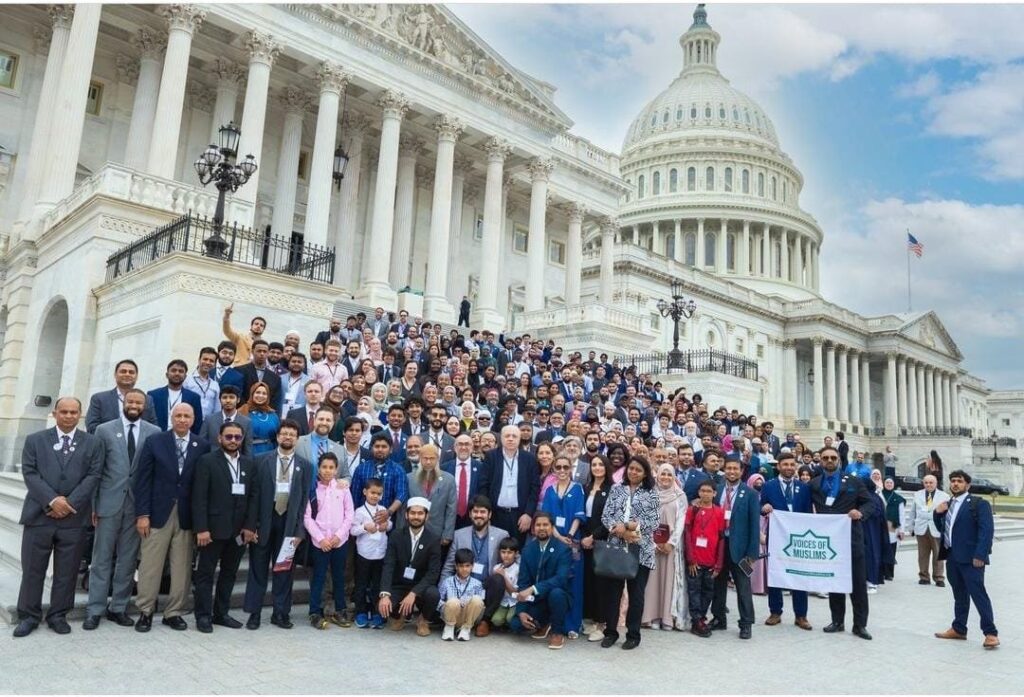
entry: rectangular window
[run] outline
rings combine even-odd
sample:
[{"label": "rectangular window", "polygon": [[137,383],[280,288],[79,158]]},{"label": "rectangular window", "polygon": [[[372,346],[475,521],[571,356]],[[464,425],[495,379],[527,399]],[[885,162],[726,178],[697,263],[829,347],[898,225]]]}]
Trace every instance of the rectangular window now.
[{"label": "rectangular window", "polygon": [[661,318],[660,314],[655,312],[650,315],[651,319],[650,322],[652,331],[656,331],[660,330]]},{"label": "rectangular window", "polygon": [[99,116],[102,105],[103,91],[103,84],[95,81],[89,83],[86,108],[87,113],[94,116]]},{"label": "rectangular window", "polygon": [[565,264],[566,246],[562,241],[551,240],[549,246],[549,262],[556,264],[563,265]]},{"label": "rectangular window", "polygon": [[764,358],[764,346],[762,345],[757,345],[756,350],[756,356],[759,360]]},{"label": "rectangular window", "polygon": [[297,175],[300,180],[306,181],[308,177],[309,164],[310,156],[310,152],[306,150],[302,150],[299,155],[297,171]]},{"label": "rectangular window", "polygon": [[513,228],[513,250],[522,253],[527,253],[528,249],[528,228],[519,224],[515,224]]},{"label": "rectangular window", "polygon": [[742,338],[736,338],[736,345],[735,349],[737,353],[742,354],[744,353],[744,342]]},{"label": "rectangular window", "polygon": [[11,52],[0,49],[0,87],[9,88],[14,88],[19,62],[19,56]]},{"label": "rectangular window", "polygon": [[483,238],[483,215],[478,215],[475,222],[473,236],[474,240],[481,241]]}]

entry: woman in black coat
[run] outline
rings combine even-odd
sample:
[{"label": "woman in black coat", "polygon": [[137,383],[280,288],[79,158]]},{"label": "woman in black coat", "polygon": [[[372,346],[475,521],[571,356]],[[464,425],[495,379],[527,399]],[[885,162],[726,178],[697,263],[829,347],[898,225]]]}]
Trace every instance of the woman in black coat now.
[{"label": "woman in black coat", "polygon": [[602,585],[605,580],[594,574],[593,546],[594,540],[607,540],[608,532],[601,520],[605,505],[612,483],[607,459],[601,455],[595,455],[590,461],[590,484],[586,490],[585,508],[587,519],[583,527],[581,543],[584,557],[584,601],[583,616],[585,621],[589,620],[594,624],[588,634],[588,641],[601,641],[604,635],[603,630],[604,609],[601,600],[604,596]]}]

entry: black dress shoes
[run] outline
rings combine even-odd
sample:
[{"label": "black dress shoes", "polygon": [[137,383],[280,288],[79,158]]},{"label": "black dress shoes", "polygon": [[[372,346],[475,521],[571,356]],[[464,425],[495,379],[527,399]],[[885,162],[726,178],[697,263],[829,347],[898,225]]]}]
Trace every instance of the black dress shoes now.
[{"label": "black dress shoes", "polygon": [[752,632],[750,627],[741,627],[739,633],[739,638],[745,640],[749,640],[752,636]]},{"label": "black dress shoes", "polygon": [[186,621],[181,616],[176,616],[174,617],[164,617],[162,620],[162,624],[171,628],[177,631],[182,631],[187,630],[188,626]]},{"label": "black dress shoes", "polygon": [[226,614],[222,616],[213,618],[212,623],[223,627],[234,629],[238,629],[243,627],[242,623],[229,615]]},{"label": "black dress shoes", "polygon": [[21,620],[14,630],[13,635],[15,638],[19,638],[27,636],[40,626],[37,621],[26,619],[25,620]]},{"label": "black dress shoes", "polygon": [[130,619],[126,612],[115,612],[108,609],[105,614],[105,618],[123,627],[129,627],[134,625],[134,621]]},{"label": "black dress shoes", "polygon": [[47,623],[51,630],[58,634],[63,635],[69,634],[71,632],[71,628],[65,618],[57,618],[49,621]]},{"label": "black dress shoes", "polygon": [[708,628],[713,631],[720,630],[727,630],[727,623],[725,619],[715,618],[712,623],[708,624]]},{"label": "black dress shoes", "polygon": [[196,622],[198,631],[209,634],[213,632],[212,620],[208,617],[200,617],[202,618],[197,618]]},{"label": "black dress shoes", "polygon": [[258,630],[261,625],[261,615],[259,612],[250,614],[245,626],[249,630]]},{"label": "black dress shoes", "polygon": [[292,622],[289,617],[285,615],[281,615],[273,614],[271,617],[271,623],[283,629],[290,629],[294,626]]},{"label": "black dress shoes", "polygon": [[872,640],[872,636],[865,628],[854,626],[852,630],[852,633],[862,639],[867,640]]},{"label": "black dress shoes", "polygon": [[836,633],[845,631],[845,627],[843,623],[837,623],[833,622],[822,629],[826,633]]},{"label": "black dress shoes", "polygon": [[96,629],[100,622],[100,616],[92,615],[88,615],[85,619],[82,626],[83,630],[91,631]]},{"label": "black dress shoes", "polygon": [[632,650],[638,647],[640,643],[639,640],[633,639],[627,639],[624,643],[622,647],[623,650]]},{"label": "black dress shoes", "polygon": [[609,648],[613,646],[617,642],[617,638],[613,637],[605,636],[601,642],[601,648]]},{"label": "black dress shoes", "polygon": [[148,632],[152,627],[152,614],[141,614],[135,623],[135,631],[142,633]]}]

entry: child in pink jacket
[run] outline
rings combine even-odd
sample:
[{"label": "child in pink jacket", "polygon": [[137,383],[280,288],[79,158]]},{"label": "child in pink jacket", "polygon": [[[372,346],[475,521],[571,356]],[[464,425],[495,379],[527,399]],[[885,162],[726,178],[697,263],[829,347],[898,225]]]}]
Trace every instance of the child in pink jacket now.
[{"label": "child in pink jacket", "polygon": [[323,593],[328,567],[332,576],[336,607],[344,609],[346,605],[344,597],[346,549],[354,514],[352,498],[346,482],[336,479],[338,460],[333,453],[327,452],[320,457],[315,495],[311,497],[305,514],[304,523],[309,535],[313,564],[313,574],[310,585],[310,624],[319,629],[327,629],[328,623],[323,616]]}]

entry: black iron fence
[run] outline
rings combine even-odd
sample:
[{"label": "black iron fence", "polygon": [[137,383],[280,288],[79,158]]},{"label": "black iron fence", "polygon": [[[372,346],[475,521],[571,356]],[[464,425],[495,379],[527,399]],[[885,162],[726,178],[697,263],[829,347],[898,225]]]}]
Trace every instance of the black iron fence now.
[{"label": "black iron fence", "polygon": [[1017,446],[1017,440],[1009,437],[999,437],[995,439],[990,437],[988,438],[977,438],[972,440],[972,446],[991,446],[993,445],[1016,448]]},{"label": "black iron fence", "polygon": [[[756,381],[758,377],[758,366],[757,362],[738,355],[712,349],[681,351],[680,365],[683,372],[689,373],[704,372],[716,372]],[[665,351],[647,354],[622,355],[615,357],[620,367],[634,367],[637,374],[649,374],[656,375],[668,373],[669,354]],[[672,372],[677,372],[674,368]]]},{"label": "black iron fence", "polygon": [[900,431],[900,435],[905,437],[924,436],[968,437],[972,436],[973,430],[965,427],[947,428],[938,428],[916,427],[912,428],[906,427],[901,427]]},{"label": "black iron fence", "polygon": [[[221,234],[227,244],[221,260],[287,275],[327,283],[333,283],[335,249],[318,245],[296,242],[290,239],[233,225],[222,227]],[[157,229],[110,256],[107,261],[106,278],[108,282],[145,266],[164,256],[177,252],[200,255],[207,255],[207,247],[204,243],[215,235],[212,219],[194,216],[190,213]]]}]

